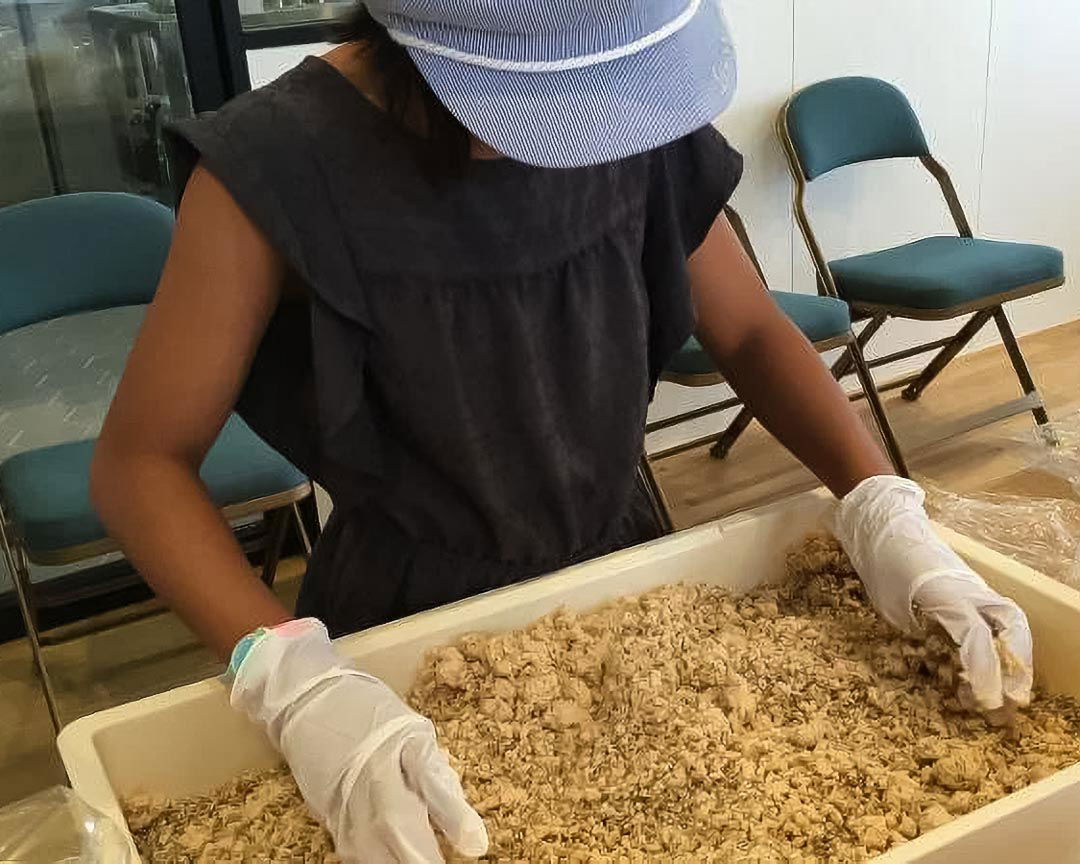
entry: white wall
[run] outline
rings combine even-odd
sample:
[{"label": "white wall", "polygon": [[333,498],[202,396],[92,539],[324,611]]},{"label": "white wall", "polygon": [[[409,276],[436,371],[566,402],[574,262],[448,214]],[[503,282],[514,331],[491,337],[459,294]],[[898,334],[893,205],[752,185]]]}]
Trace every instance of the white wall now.
[{"label": "white wall", "polygon": [[[773,289],[815,292],[810,260],[790,214],[790,181],[774,140],[771,122],[784,99],[794,90],[821,79],[848,74],[870,75],[894,82],[908,95],[921,119],[934,154],[949,168],[975,232],[988,237],[1049,243],[1065,250],[1072,286],[1010,305],[1010,315],[1018,332],[1029,332],[1080,317],[1080,217],[1080,161],[1074,156],[1080,136],[1080,66],[1075,57],[1080,40],[1080,9],[1074,0],[804,0],[726,0],[725,5],[740,57],[740,90],[731,108],[716,123],[747,158],[747,172],[734,203],[743,211]],[[838,170],[811,185],[808,206],[827,256],[836,257],[901,243],[934,232],[953,232],[951,221],[935,184],[917,163],[887,162]],[[886,353],[924,338],[951,333],[956,325],[891,322],[873,344],[871,353]],[[651,416],[665,416],[713,398],[716,393],[661,385]],[[715,417],[651,436],[651,449],[722,427],[724,417]],[[973,348],[994,342],[997,333],[987,329]],[[914,359],[902,365],[912,368],[925,360]]]},{"label": "white wall", "polygon": [[1075,0],[995,0],[993,12],[985,144],[978,223],[980,232],[989,237],[1048,243],[1066,251],[1067,288],[1009,307],[1016,327],[1027,332],[1080,315],[1080,121],[1080,7]]},{"label": "white wall", "polygon": [[261,86],[273,80],[298,63],[306,56],[324,54],[333,47],[327,43],[311,43],[313,44],[267,48],[247,52],[247,59],[249,70],[249,77],[253,88]]},{"label": "white wall", "polygon": [[[1080,136],[1080,67],[1075,51],[1080,42],[1080,9],[1073,0],[734,0],[723,2],[739,53],[740,86],[733,104],[716,123],[746,158],[745,176],[733,202],[745,219],[772,289],[815,292],[811,263],[791,217],[791,183],[772,128],[779,105],[796,89],[823,78],[851,74],[869,75],[895,82],[908,95],[921,119],[933,152],[949,169],[977,235],[1049,243],[1064,249],[1072,283],[1080,281],[1080,188],[1080,160],[1074,156]],[[952,231],[951,220],[935,183],[916,162],[887,162],[838,170],[812,184],[808,207],[827,255],[834,257],[889,246],[932,233]],[[1009,306],[1016,330],[1029,333],[1080,316],[1080,290],[1069,287]],[[317,45],[249,52],[252,84],[265,83],[306,55],[326,49]],[[871,353],[885,353],[931,335],[946,335],[957,325],[892,322],[874,342]],[[665,416],[715,398],[724,388],[689,389],[664,384],[659,389],[651,416]],[[650,447],[664,446],[721,427],[723,418],[713,417],[651,436]],[[974,347],[992,342],[996,333],[987,329]]]}]

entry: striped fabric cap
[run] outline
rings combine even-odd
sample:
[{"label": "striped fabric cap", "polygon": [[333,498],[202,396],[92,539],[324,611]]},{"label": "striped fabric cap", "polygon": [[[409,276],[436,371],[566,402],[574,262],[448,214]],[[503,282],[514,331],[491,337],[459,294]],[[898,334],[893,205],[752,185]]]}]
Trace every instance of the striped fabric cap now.
[{"label": "striped fabric cap", "polygon": [[708,123],[730,103],[736,84],[735,54],[718,0],[447,0],[369,0],[368,9],[408,51],[434,92],[473,134],[503,154],[523,162],[550,167],[572,167],[607,162],[664,145]]}]

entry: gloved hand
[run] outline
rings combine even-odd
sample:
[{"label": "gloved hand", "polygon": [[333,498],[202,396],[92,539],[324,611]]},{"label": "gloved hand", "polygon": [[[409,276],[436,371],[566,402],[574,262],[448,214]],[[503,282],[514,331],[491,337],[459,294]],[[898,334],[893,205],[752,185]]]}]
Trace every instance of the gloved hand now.
[{"label": "gloved hand", "polygon": [[[1021,706],[1029,703],[1033,678],[1032,637],[1025,614],[1013,601],[998,594],[937,536],[923,507],[925,493],[916,483],[894,476],[874,476],[863,481],[843,498],[835,512],[833,530],[859,575],[876,609],[887,621],[908,634],[919,629],[912,606],[942,626],[958,646],[965,681],[960,696],[984,711],[994,711],[1009,703]],[[999,653],[994,636],[1003,650]]]},{"label": "gloved hand", "polygon": [[345,861],[367,864],[425,864],[442,861],[433,826],[467,857],[484,854],[488,841],[483,821],[466,801],[459,779],[437,745],[434,725],[404,704],[383,682],[352,667],[335,650],[321,621],[303,618],[272,629],[262,629],[241,640],[233,652],[231,704],[262,725],[290,767],[307,804],[332,835],[338,855]]}]

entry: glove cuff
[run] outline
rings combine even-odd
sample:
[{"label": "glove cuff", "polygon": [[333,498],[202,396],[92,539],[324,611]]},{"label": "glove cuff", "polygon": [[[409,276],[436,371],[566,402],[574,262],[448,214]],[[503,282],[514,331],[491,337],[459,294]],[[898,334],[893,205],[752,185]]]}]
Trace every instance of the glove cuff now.
[{"label": "glove cuff", "polygon": [[243,711],[249,718],[265,727],[273,743],[278,746],[282,722],[288,710],[306,694],[324,681],[345,675],[367,676],[352,667],[333,647],[324,624],[315,618],[293,620],[273,628],[261,628],[241,639],[234,650],[229,669],[233,677],[230,698],[233,707]]},{"label": "glove cuff", "polygon": [[930,535],[928,522],[923,505],[926,494],[916,482],[894,475],[876,475],[863,480],[840,500],[832,514],[832,528],[860,578],[874,606],[889,623],[906,633],[914,632],[919,628],[912,607],[915,592],[922,583],[917,575],[887,565],[886,559],[894,556],[884,554],[883,543],[894,542],[897,532],[911,534],[921,540]]},{"label": "glove cuff", "polygon": [[295,637],[306,634],[310,630],[316,630],[320,628],[326,633],[325,625],[315,617],[290,620],[274,627],[260,627],[240,639],[232,651],[227,669],[227,673],[231,678],[235,678],[248,654],[254,646],[272,634],[288,637]]},{"label": "glove cuff", "polygon": [[912,480],[891,474],[869,476],[861,481],[840,500],[839,507],[842,511],[871,505],[885,496],[889,496],[899,493],[906,493],[911,499],[912,503],[921,507],[925,500],[925,492],[919,484]]}]

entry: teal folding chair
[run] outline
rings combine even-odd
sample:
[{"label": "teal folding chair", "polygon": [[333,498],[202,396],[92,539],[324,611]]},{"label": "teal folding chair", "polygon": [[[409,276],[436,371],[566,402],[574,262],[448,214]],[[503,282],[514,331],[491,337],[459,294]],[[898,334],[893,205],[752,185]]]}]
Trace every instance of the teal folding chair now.
[{"label": "teal folding chair", "polygon": [[[0,210],[0,341],[30,332],[24,329],[47,321],[59,326],[80,315],[148,303],[153,296],[171,240],[173,217],[168,209],[148,199],[117,193],[85,193],[33,201]],[[41,645],[63,640],[42,632],[29,565],[69,565],[118,550],[94,512],[89,495],[89,470],[95,441],[78,440],[22,451],[0,463],[0,539],[51,718],[58,731],[61,719]],[[213,499],[231,521],[261,516],[266,524],[262,577],[270,585],[291,522],[295,527],[306,550],[311,548],[297,506],[313,492],[309,480],[252,432],[238,417],[232,416],[208,454],[199,472]],[[130,615],[127,621],[159,610]]]},{"label": "teal folding chair", "polygon": [[[780,291],[769,291],[774,300],[821,354],[841,348],[861,386],[852,398],[866,398],[874,423],[895,470],[903,476],[909,476],[906,464],[853,331],[849,307],[836,298]],[[658,431],[742,405],[737,415],[718,436],[714,433],[672,446],[643,457],[640,471],[660,526],[668,533],[673,529],[669,506],[652,470],[651,464],[712,441],[711,454],[717,458],[725,457],[736,440],[753,419],[752,413],[736,395],[679,414],[647,423],[646,434]],[[710,386],[723,383],[724,379],[696,338],[692,336],[669,363],[660,379],[686,387]],[[741,217],[732,207],[726,207],[725,213],[765,287],[766,279]]]},{"label": "teal folding chair", "polygon": [[[888,383],[880,391],[902,387],[902,398],[915,401],[991,318],[995,322],[1023,392],[1022,397],[968,419],[961,432],[1029,411],[1041,428],[1048,424],[1047,414],[1003,307],[1005,303],[1063,285],[1064,279],[1063,253],[1049,246],[975,239],[947,170],[931,154],[918,119],[903,92],[887,82],[868,77],[846,77],[823,81],[796,92],[782,108],[776,125],[795,184],[794,213],[814,263],[820,293],[849,303],[857,320],[866,320],[857,340],[863,350],[889,318],[929,321],[968,318],[955,335],[868,360],[871,368],[936,351],[924,370]],[[804,205],[809,183],[837,168],[888,158],[918,158],[940,186],[959,236],[932,236],[891,248],[828,262],[815,235]],[[838,363],[837,375],[847,373],[852,361],[847,356]]]}]

